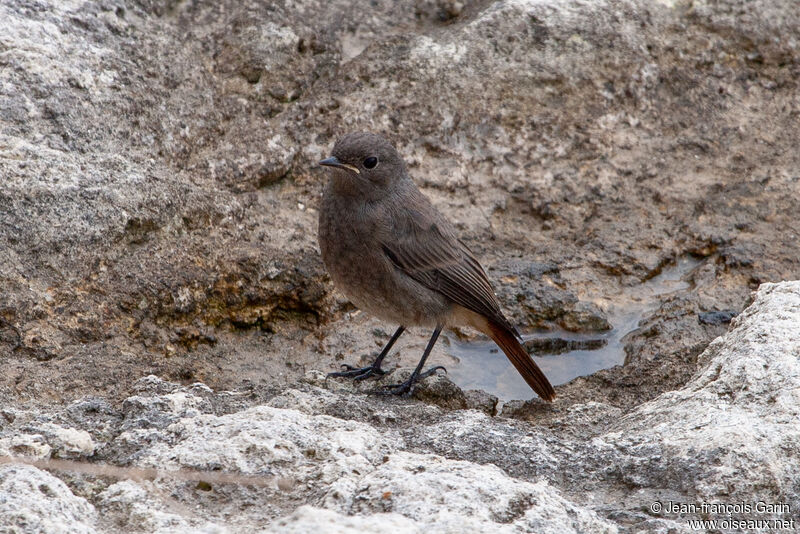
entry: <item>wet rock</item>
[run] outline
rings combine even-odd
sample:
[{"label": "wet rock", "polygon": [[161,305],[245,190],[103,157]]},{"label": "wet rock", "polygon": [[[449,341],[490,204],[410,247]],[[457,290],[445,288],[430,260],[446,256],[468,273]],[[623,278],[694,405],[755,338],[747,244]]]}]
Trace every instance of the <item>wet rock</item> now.
[{"label": "wet rock", "polygon": [[[439,406],[445,409],[464,409],[467,405],[467,400],[462,390],[447,377],[446,370],[438,369],[435,373],[416,382],[412,396],[425,402]],[[400,384],[408,380],[415,369],[411,367],[399,367],[380,376],[374,376],[361,381],[346,377],[327,377],[324,383],[325,387],[340,392],[358,392],[372,395],[385,396],[389,386]]]},{"label": "wet rock", "polygon": [[467,408],[480,411],[490,416],[497,416],[499,399],[495,396],[487,393],[481,390],[468,390],[463,392],[466,399]]},{"label": "wet rock", "polygon": [[602,310],[592,303],[579,302],[564,313],[558,320],[558,325],[570,332],[600,332],[610,330],[612,327]]},{"label": "wet rock", "polygon": [[415,0],[415,14],[418,18],[441,24],[451,22],[464,12],[465,4],[472,3],[467,0],[463,1],[455,0]]},{"label": "wet rock", "polygon": [[722,310],[720,311],[716,311],[702,312],[698,314],[698,320],[701,324],[716,325],[731,323],[731,320],[739,313],[733,310]]},{"label": "wet rock", "polygon": [[601,339],[572,340],[560,338],[534,338],[526,341],[523,345],[530,353],[537,354],[551,354],[556,355],[575,350],[595,350],[601,348],[607,344],[607,340]]},{"label": "wet rock", "polygon": [[504,308],[508,309],[513,320],[523,328],[549,329],[558,326],[571,332],[603,331],[611,328],[603,311],[590,302],[582,302],[565,287],[565,283],[556,264],[549,263],[529,262],[511,259],[494,264],[489,269],[490,275],[496,278],[494,285]]}]

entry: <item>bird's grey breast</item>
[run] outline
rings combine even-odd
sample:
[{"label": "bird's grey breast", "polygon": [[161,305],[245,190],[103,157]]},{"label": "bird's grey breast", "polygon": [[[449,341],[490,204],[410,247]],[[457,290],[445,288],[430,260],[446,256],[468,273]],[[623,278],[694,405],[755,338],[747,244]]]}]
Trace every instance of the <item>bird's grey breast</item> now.
[{"label": "bird's grey breast", "polygon": [[337,195],[330,185],[326,188],[323,198],[319,216],[319,242],[324,262],[329,269],[339,270],[343,267],[343,263],[356,258],[361,254],[374,249],[371,245],[374,238],[374,229],[379,223],[374,211],[367,208],[366,204],[357,200]]},{"label": "bird's grey breast", "polygon": [[379,285],[385,277],[384,271],[390,267],[377,239],[382,223],[379,210],[357,200],[337,195],[329,186],[324,194],[319,217],[319,242],[323,260],[335,285],[351,300],[359,307],[365,307],[365,300],[375,293],[380,293]]},{"label": "bird's grey breast", "polygon": [[360,309],[388,321],[409,325],[441,322],[443,316],[449,313],[450,308],[449,299],[421,285],[401,271],[386,254],[384,243],[393,227],[389,220],[395,210],[389,205],[379,202],[358,203],[339,196],[327,189],[320,209],[319,238],[323,260],[335,285]]}]

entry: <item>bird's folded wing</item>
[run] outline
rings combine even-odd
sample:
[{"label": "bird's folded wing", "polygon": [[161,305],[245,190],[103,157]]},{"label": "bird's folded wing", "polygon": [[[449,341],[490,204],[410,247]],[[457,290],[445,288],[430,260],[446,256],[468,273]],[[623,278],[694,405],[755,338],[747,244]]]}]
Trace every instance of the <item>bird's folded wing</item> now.
[{"label": "bird's folded wing", "polygon": [[468,248],[446,229],[439,228],[443,224],[428,220],[412,220],[406,222],[405,231],[393,233],[404,237],[382,243],[384,252],[397,267],[413,279],[427,287],[442,294],[462,306],[501,324],[510,326],[500,310],[496,298],[485,273],[480,265]]}]

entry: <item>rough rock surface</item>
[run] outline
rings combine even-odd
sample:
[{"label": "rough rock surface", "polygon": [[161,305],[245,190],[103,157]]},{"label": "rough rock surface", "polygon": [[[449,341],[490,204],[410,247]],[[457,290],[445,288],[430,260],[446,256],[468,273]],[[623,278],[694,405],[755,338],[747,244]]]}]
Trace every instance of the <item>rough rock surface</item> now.
[{"label": "rough rock surface", "polygon": [[88,534],[96,532],[97,514],[92,505],[84,499],[75,495],[64,482],[51,474],[28,465],[2,465],[0,469],[0,528],[4,532],[39,532],[73,534]]},{"label": "rough rock surface", "polygon": [[[342,359],[373,353],[391,329],[355,313],[332,289],[317,254],[315,209],[324,172],[313,165],[344,130],[367,128],[389,133],[409,162],[413,175],[481,256],[511,317],[523,328],[601,329],[608,326],[602,310],[621,303],[620,295],[687,254],[704,259],[688,278],[692,289],[665,297],[626,344],[628,366],[566,386],[575,401],[604,397],[625,409],[685,382],[694,370],[696,354],[726,326],[698,324],[697,312],[740,309],[759,282],[798,278],[797,150],[798,8],[792,0],[766,2],[760,8],[735,0],[714,3],[611,0],[460,2],[181,2],[101,0],[97,2],[1,3],[0,168],[5,183],[0,194],[0,348],[5,356],[0,392],[6,398],[67,400],[103,390],[121,399],[129,377],[153,373],[182,382],[201,380],[216,388],[273,387],[315,368],[332,369]],[[411,365],[425,338],[417,331],[401,342],[400,363]]]},{"label": "rough rock surface", "polygon": [[[341,391],[332,380],[322,389],[314,375],[265,400],[212,390],[200,384],[182,387],[149,375],[136,383],[134,395],[106,413],[120,430],[111,436],[95,413],[76,409],[83,401],[32,419],[22,412],[0,431],[0,441],[25,432],[43,436],[38,460],[59,458],[53,420],[71,425],[71,434],[92,436],[97,448],[86,464],[101,469],[100,475],[56,465],[65,482],[30,465],[0,466],[0,510],[15,510],[2,517],[19,532],[131,531],[136,532],[245,532],[257,527],[266,532],[376,532],[388,528],[398,532],[689,532],[687,519],[709,518],[708,514],[653,511],[652,503],[784,503],[790,509],[739,517],[790,520],[800,505],[798,459],[800,452],[800,282],[763,284],[749,307],[733,320],[730,332],[714,341],[700,356],[698,372],[684,387],[661,395],[621,416],[619,408],[597,402],[547,407],[549,416],[532,423],[471,410],[443,408],[419,401],[391,399]],[[36,459],[25,449],[8,451],[19,458]]]},{"label": "rough rock surface", "polygon": [[762,285],[752,305],[733,321],[731,331],[713,342],[700,356],[698,373],[681,389],[664,394],[654,401],[643,404],[614,425],[614,431],[596,439],[596,445],[620,455],[619,474],[631,484],[651,489],[643,493],[656,497],[659,492],[670,490],[687,491],[694,501],[719,502],[723,500],[753,502],[787,502],[794,511],[800,510],[800,495],[797,483],[800,478],[800,464],[796,463],[800,438],[800,282]]},{"label": "rough rock surface", "polygon": [[267,532],[276,533],[303,534],[309,532],[329,532],[335,534],[348,534],[358,532],[363,532],[369,534],[381,534],[389,531],[401,534],[415,534],[423,532],[413,521],[398,514],[390,513],[380,513],[367,516],[357,516],[340,514],[334,511],[306,506],[302,506],[289,516],[276,521]]},{"label": "rough rock surface", "polygon": [[[0,510],[23,510],[12,523],[17,531],[77,531],[206,532],[309,529],[426,531],[455,523],[429,501],[436,487],[475,526],[524,531],[665,531],[687,527],[681,518],[647,512],[651,501],[766,499],[786,501],[797,512],[797,284],[761,285],[800,278],[800,158],[796,139],[800,126],[800,9],[794,0],[646,1],[642,0],[352,1],[0,0],[0,455],[131,469],[103,474],[0,465]],[[389,134],[407,160],[413,176],[481,258],[505,308],[521,329],[590,334],[607,329],[646,282],[687,256],[698,262],[684,277],[685,288],[662,295],[624,341],[623,364],[560,385],[556,405],[520,400],[503,405],[483,392],[464,391],[443,376],[427,381],[411,402],[362,395],[371,387],[323,379],[342,362],[367,361],[394,329],[356,312],[333,288],[318,258],[315,210],[325,173],[315,165],[342,132],[366,128]],[[395,381],[425,348],[425,331],[406,334],[388,363],[402,368],[381,382]],[[435,363],[456,364],[445,338],[431,357]],[[198,478],[196,469],[257,479]],[[698,321],[723,309],[734,321]],[[427,470],[408,474],[415,461]]]}]

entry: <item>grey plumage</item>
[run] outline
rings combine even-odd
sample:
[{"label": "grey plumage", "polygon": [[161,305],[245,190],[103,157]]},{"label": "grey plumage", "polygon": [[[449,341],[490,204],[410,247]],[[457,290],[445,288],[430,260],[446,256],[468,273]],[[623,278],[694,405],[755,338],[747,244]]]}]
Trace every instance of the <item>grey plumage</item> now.
[{"label": "grey plumage", "polygon": [[[555,397],[552,387],[517,339],[519,334],[503,315],[484,270],[470,250],[459,240],[453,227],[418,189],[409,176],[402,158],[385,138],[372,133],[352,133],[341,138],[334,146],[331,157],[320,163],[331,168],[330,179],[325,189],[319,214],[319,242],[324,262],[336,286],[360,309],[383,320],[405,326],[426,326],[438,328],[409,383],[398,390],[409,393],[442,327],[469,325],[485,333],[496,341],[535,391],[548,401]],[[371,369],[377,372],[386,350]],[[403,332],[401,328],[391,342]]]}]

